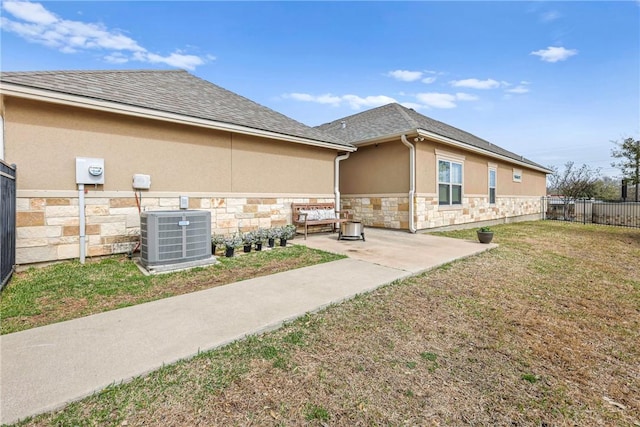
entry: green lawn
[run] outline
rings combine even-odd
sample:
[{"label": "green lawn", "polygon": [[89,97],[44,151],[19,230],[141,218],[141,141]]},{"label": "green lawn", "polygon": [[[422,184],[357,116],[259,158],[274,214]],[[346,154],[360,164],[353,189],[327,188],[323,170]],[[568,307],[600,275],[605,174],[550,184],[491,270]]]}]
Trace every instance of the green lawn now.
[{"label": "green lawn", "polygon": [[[640,230],[550,222],[532,222],[494,227],[498,248],[385,287],[298,320],[278,330],[240,341],[164,368],[126,384],[116,385],[57,411],[21,423],[30,426],[97,425],[276,425],[389,426],[413,425],[586,426],[636,426],[640,425]],[[475,240],[474,230],[440,234]]]},{"label": "green lawn", "polygon": [[1,332],[5,334],[96,313],[231,283],[237,281],[339,259],[343,256],[311,249],[298,245],[250,253],[230,258],[219,257],[220,264],[186,271],[152,276],[144,276],[133,262],[122,255],[96,261],[90,261],[82,266],[78,261],[58,263],[44,268],[33,268],[15,275],[0,296]]}]

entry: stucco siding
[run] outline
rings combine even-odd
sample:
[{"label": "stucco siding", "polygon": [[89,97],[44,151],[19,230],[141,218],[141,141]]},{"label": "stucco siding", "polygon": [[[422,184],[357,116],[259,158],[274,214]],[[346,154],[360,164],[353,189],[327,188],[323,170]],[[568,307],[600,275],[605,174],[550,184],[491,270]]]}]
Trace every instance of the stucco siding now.
[{"label": "stucco siding", "polygon": [[152,188],[164,191],[231,191],[231,135],[227,133],[111,114],[45,103],[8,98],[5,102],[5,126],[6,156],[9,161],[18,165],[20,169],[19,189],[31,189],[65,190],[75,188],[75,157],[105,158],[105,184],[101,188],[106,191],[131,190],[132,175],[136,173],[149,174],[152,180]]},{"label": "stucco siding", "polygon": [[408,191],[409,179],[409,170],[408,166],[409,156],[409,149],[399,141],[360,147],[355,153],[351,153],[350,157],[340,163],[340,189],[342,193],[392,193]]},{"label": "stucco siding", "polygon": [[232,144],[232,192],[271,193],[329,193],[333,192],[334,167],[333,163],[336,155],[335,151],[310,146],[306,146],[234,134]]}]

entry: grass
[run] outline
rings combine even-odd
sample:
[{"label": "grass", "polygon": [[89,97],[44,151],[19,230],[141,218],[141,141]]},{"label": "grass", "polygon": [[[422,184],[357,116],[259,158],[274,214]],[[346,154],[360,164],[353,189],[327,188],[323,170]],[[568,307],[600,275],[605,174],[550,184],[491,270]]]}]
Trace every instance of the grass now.
[{"label": "grass", "polygon": [[[528,426],[599,425],[638,426],[640,419],[640,230],[546,222],[494,226],[497,249],[391,285],[295,321],[276,331],[253,337],[164,368],[126,384],[116,385],[56,412],[25,421],[21,425],[340,425],[509,425]],[[475,240],[474,230],[444,234]]]},{"label": "grass", "polygon": [[152,276],[144,276],[133,262],[122,256],[86,262],[83,266],[78,261],[61,263],[42,268],[33,268],[15,275],[0,297],[0,312],[2,316],[0,331],[5,334],[159,299],[227,284],[238,281],[343,258],[343,256],[315,250],[298,244],[285,248],[251,253],[231,258],[218,257],[220,264],[181,272]]}]

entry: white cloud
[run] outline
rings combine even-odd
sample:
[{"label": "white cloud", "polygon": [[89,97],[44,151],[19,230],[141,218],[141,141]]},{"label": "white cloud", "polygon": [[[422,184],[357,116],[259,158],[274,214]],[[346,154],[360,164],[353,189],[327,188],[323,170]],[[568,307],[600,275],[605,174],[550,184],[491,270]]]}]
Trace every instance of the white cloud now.
[{"label": "white cloud", "polygon": [[520,94],[528,93],[531,90],[524,85],[518,85],[513,88],[506,90],[507,93]]},{"label": "white cloud", "polygon": [[478,99],[476,96],[464,93],[458,93],[454,94],[430,92],[431,93],[419,93],[416,95],[416,99],[426,106],[436,108],[449,109],[457,107],[456,101],[474,101]]},{"label": "white cloud", "polygon": [[437,78],[435,77],[427,77],[423,79],[422,78],[422,82],[426,84],[430,84],[436,81]]},{"label": "white cloud", "polygon": [[284,94],[283,97],[305,102],[311,102],[331,105],[337,107],[345,104],[349,105],[352,109],[357,110],[365,107],[370,108],[397,102],[395,99],[384,95],[361,97],[356,95],[350,94],[339,96],[330,94],[318,95],[318,96],[305,93],[292,93],[288,94]]},{"label": "white cloud", "polygon": [[13,20],[3,16],[0,20],[0,25],[3,30],[11,32],[31,42],[41,44],[68,54],[88,50],[100,50],[107,51],[103,58],[108,62],[115,63],[125,63],[132,60],[150,63],[161,63],[180,68],[192,69],[205,63],[205,59],[194,55],[187,55],[177,51],[165,56],[150,52],[140,45],[133,39],[125,35],[120,30],[112,30],[100,23],[91,23],[62,19],[49,11],[39,3],[34,3],[26,1],[7,1],[2,4],[3,10],[18,20]]},{"label": "white cloud", "polygon": [[548,23],[556,20],[560,18],[561,14],[557,11],[555,10],[551,10],[553,11],[548,11],[541,14],[540,16],[540,20],[544,23]]},{"label": "white cloud", "polygon": [[565,60],[572,56],[577,55],[578,51],[574,49],[566,49],[563,47],[551,47],[551,46],[546,49],[543,49],[536,51],[531,52],[530,55],[535,55],[539,56],[542,61],[554,63],[556,62]]},{"label": "white cloud", "polygon": [[309,102],[313,102],[323,104],[327,104],[335,106],[339,106],[342,100],[340,97],[329,94],[327,94],[316,96],[304,93],[292,93],[283,95],[284,98],[290,98],[298,101]]},{"label": "white cloud", "polygon": [[363,98],[355,95],[344,95],[342,98],[349,103],[352,109],[359,109],[363,107],[369,107],[367,108],[375,107],[397,102],[394,98],[382,95],[374,96],[368,96]]},{"label": "white cloud", "polygon": [[412,82],[420,79],[423,75],[423,73],[419,71],[397,70],[387,72],[387,76],[394,78],[399,81]]},{"label": "white cloud", "polygon": [[185,55],[178,52],[174,52],[167,56],[163,56],[147,52],[136,52],[133,57],[142,62],[157,63],[163,63],[177,68],[194,69],[198,66],[203,64],[205,62],[200,57],[193,55]]},{"label": "white cloud", "polygon": [[470,78],[472,79],[468,79],[453,81],[450,82],[452,86],[457,87],[464,87],[476,89],[491,89],[496,88],[500,86],[500,82],[492,79],[481,80],[474,78]]},{"label": "white cloud", "polygon": [[19,1],[5,1],[2,6],[5,10],[17,18],[31,23],[48,25],[46,24],[53,24],[59,20],[56,16],[45,9],[41,4]]},{"label": "white cloud", "polygon": [[455,95],[457,100],[466,101],[475,101],[479,99],[476,95],[466,94],[468,93],[462,93],[460,92]]}]

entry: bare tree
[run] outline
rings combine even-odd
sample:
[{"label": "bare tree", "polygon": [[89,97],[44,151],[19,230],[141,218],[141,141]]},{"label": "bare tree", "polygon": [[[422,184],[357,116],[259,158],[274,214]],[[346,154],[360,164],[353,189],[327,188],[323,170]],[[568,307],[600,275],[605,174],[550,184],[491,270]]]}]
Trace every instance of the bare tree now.
[{"label": "bare tree", "polygon": [[562,200],[563,206],[563,218],[569,218],[573,216],[575,207],[573,202],[577,199],[582,198],[592,198],[596,193],[596,183],[599,178],[600,170],[591,168],[584,164],[580,168],[575,167],[574,162],[567,162],[564,166],[564,171],[560,171],[557,167],[551,166],[552,174],[548,176],[548,194],[557,196]]},{"label": "bare tree", "polygon": [[583,164],[580,168],[575,167],[574,162],[566,162],[564,171],[560,171],[556,166],[550,166],[554,173],[548,176],[549,191],[568,200],[574,200],[580,198],[589,198],[594,196],[596,188],[595,183],[599,180],[600,169],[593,169]]},{"label": "bare tree", "polygon": [[611,150],[612,157],[620,160],[616,162],[612,162],[611,165],[620,169],[627,182],[635,186],[635,200],[636,202],[640,201],[639,195],[640,181],[640,140],[635,140],[632,138],[627,138],[621,143],[616,141],[612,141],[619,147]]}]

